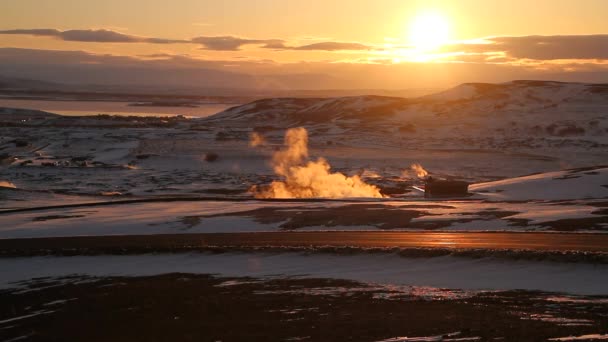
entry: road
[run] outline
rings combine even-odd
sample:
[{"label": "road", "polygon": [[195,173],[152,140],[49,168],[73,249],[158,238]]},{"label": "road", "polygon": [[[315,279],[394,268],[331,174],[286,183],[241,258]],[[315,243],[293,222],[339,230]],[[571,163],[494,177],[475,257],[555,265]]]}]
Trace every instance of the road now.
[{"label": "road", "polygon": [[393,232],[381,231],[349,232],[275,232],[229,233],[179,234],[146,235],[92,236],[13,239],[0,239],[0,255],[23,255],[50,254],[60,251],[64,255],[66,251],[75,254],[86,253],[133,253],[139,251],[169,251],[194,250],[198,248],[221,247],[246,248],[257,247],[338,247],[385,248],[389,247],[404,248],[449,249],[484,249],[542,251],[571,251],[597,253],[608,253],[608,234],[562,233],[514,232]]}]

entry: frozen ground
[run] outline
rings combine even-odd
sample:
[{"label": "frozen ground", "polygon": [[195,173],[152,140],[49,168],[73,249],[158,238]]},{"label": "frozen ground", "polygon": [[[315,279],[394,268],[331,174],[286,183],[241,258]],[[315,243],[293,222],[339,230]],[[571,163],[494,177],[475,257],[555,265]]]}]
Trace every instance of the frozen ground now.
[{"label": "frozen ground", "polygon": [[[195,233],[310,230],[438,230],[493,231],[515,230],[524,231],[584,231],[603,232],[608,230],[607,196],[608,168],[585,168],[575,170],[546,173],[472,185],[470,189],[473,194],[470,198],[447,200],[425,200],[415,193],[400,199],[390,199],[338,201],[320,201],[300,200],[282,202],[253,200],[244,196],[237,200],[170,197],[151,202],[142,197],[74,195],[29,191],[10,188],[0,189],[0,195],[5,195],[10,206],[0,213],[4,224],[0,229],[0,238],[96,235]],[[101,205],[106,202],[114,200],[115,204]]]},{"label": "frozen ground", "polygon": [[[272,155],[281,143],[286,128],[301,126],[308,130],[311,157],[326,157],[334,170],[349,175],[359,175],[391,195],[405,194],[415,180],[402,174],[412,163],[420,163],[437,177],[451,177],[477,183],[559,170],[602,165],[608,160],[608,93],[603,85],[521,81],[503,84],[469,84],[435,96],[410,99],[370,96],[318,99],[268,99],[236,107],[204,119],[91,116],[81,117],[64,117],[36,111],[5,109],[0,112],[0,181],[9,181],[19,189],[75,195],[156,196],[179,195],[246,195],[252,185],[265,184],[276,178],[269,164]],[[263,136],[267,144],[257,148],[249,147],[249,141],[252,131]],[[586,193],[578,192],[577,197],[606,196],[606,190],[599,188]],[[605,185],[606,173],[593,178],[585,177],[596,186]],[[527,192],[526,199],[548,199]],[[0,200],[6,208],[19,204]],[[567,196],[581,184],[570,186]],[[495,196],[500,200],[510,199],[504,196]],[[562,199],[563,193],[552,196]],[[218,156],[209,160],[208,155]]]},{"label": "frozen ground", "polygon": [[[248,146],[249,132],[240,132],[241,140],[217,140],[223,131],[213,128],[200,131],[178,126],[187,123],[177,122],[175,127],[158,128],[48,127],[43,126],[23,128],[5,127],[0,144],[1,169],[0,180],[10,181],[19,189],[38,191],[51,190],[55,193],[83,195],[109,194],[143,196],[158,196],[192,194],[205,195],[245,195],[250,186],[268,182],[275,178],[268,163],[278,143],[255,149]],[[374,147],[339,146],[329,147],[319,144],[317,138],[311,136],[311,156],[324,156],[331,163],[332,169],[350,175],[358,174],[392,194],[405,193],[414,180],[403,176],[403,171],[414,163],[420,163],[437,176],[450,176],[473,182],[488,181],[538,172],[554,171],[567,167],[579,167],[599,164],[606,160],[607,153],[582,151],[560,158],[550,155],[535,155],[504,151],[456,149],[448,150],[425,149],[422,144],[419,149],[402,148],[398,146]],[[215,153],[219,157],[213,162],[205,161],[205,155]],[[17,147],[15,140],[23,141],[26,145]]]},{"label": "frozen ground", "polygon": [[69,207],[29,211],[0,213],[3,225],[0,229],[0,238],[104,235],[213,233],[232,232],[278,231],[379,230],[434,230],[457,231],[553,231],[604,232],[608,230],[608,218],[605,200],[576,200],[556,202],[547,202],[499,203],[474,200],[464,201],[397,201],[351,202],[335,201],[319,202],[229,201],[197,200],[191,201],[151,202]]},{"label": "frozen ground", "polygon": [[[0,230],[3,237],[68,234],[151,233],[184,231],[205,232],[299,229],[315,230],[342,229],[564,230],[604,231],[608,220],[605,201],[608,196],[608,167],[596,166],[605,162],[604,151],[581,149],[564,157],[531,154],[514,151],[459,148],[447,150],[425,149],[423,140],[418,150],[403,149],[391,144],[381,148],[360,142],[347,145],[349,134],[344,133],[344,143],[328,145],[317,135],[311,135],[311,155],[325,157],[336,171],[349,175],[358,175],[366,182],[376,185],[387,198],[366,203],[292,203],[242,202],[253,198],[249,188],[277,179],[269,163],[278,144],[269,136],[269,144],[258,148],[249,147],[249,132],[216,127],[211,123],[182,119],[88,117],[82,118],[67,118],[40,112],[6,112],[4,117],[15,125],[0,128],[3,132],[0,144],[0,210],[11,211],[27,208],[129,200],[195,198],[228,198],[235,202],[186,202],[144,203],[103,207],[57,208],[44,211],[0,214],[5,224]],[[475,183],[470,188],[472,195],[465,200],[429,201],[411,187],[421,182],[407,171],[412,163],[423,163],[435,177],[450,177]],[[332,216],[348,214],[360,220],[332,220]],[[557,171],[565,166],[581,166],[567,171]],[[86,223],[86,230],[75,223]],[[536,172],[533,176],[514,177]],[[217,160],[205,157],[216,154]]]}]

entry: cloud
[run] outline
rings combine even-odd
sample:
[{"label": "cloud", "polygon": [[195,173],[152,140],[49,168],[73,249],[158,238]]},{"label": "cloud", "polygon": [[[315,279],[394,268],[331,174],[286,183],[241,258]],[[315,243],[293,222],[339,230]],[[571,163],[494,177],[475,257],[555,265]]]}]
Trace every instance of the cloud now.
[{"label": "cloud", "polygon": [[372,50],[373,48],[369,46],[360,43],[344,42],[320,42],[301,46],[293,47],[289,49],[296,50],[311,50],[334,51],[344,51],[348,50],[351,51],[368,50]]},{"label": "cloud", "polygon": [[297,46],[291,46],[286,44],[285,40],[279,39],[250,39],[232,36],[203,36],[190,39],[194,43],[202,44],[204,49],[208,50],[223,51],[237,51],[246,45],[256,45],[263,49],[282,50],[318,51],[342,51],[351,50],[355,51],[370,50],[374,48],[360,43],[348,42],[335,42],[329,41]]},{"label": "cloud", "polygon": [[191,42],[201,44],[205,50],[226,51],[238,51],[243,45],[262,45],[263,48],[279,48],[283,47],[284,41],[279,39],[250,39],[231,36],[203,36],[199,37],[191,38]]},{"label": "cloud", "polygon": [[490,52],[492,53],[465,53],[449,54],[445,56],[442,56],[438,59],[442,61],[450,61],[468,63],[496,63],[521,62],[520,60],[508,57],[507,57],[502,53]]},{"label": "cloud", "polygon": [[55,29],[16,29],[14,30],[6,30],[0,31],[0,34],[21,35],[43,36],[50,37],[66,41],[87,42],[114,43],[140,43],[163,44],[186,43],[189,41],[171,39],[144,37],[129,35],[110,30],[102,29],[92,30],[94,29],[76,30],[70,30],[62,31]]},{"label": "cloud", "polygon": [[6,30],[0,31],[0,34],[26,35],[43,36],[59,36],[62,32],[56,29],[15,29],[13,30]]},{"label": "cloud", "polygon": [[493,37],[485,38],[485,43],[463,43],[448,45],[442,48],[442,52],[453,52],[476,53],[481,54],[485,53],[502,52],[508,57],[519,59],[546,60],[577,59],[608,59],[608,34],[599,34],[595,35],[566,35],[544,36],[498,37]]}]

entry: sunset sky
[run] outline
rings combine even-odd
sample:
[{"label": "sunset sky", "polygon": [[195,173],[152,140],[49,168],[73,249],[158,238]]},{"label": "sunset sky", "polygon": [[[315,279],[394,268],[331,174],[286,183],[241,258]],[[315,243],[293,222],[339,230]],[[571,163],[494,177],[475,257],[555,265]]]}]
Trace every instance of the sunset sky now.
[{"label": "sunset sky", "polygon": [[[228,0],[222,1],[184,0],[167,1],[153,0],[117,1],[21,0],[2,2],[0,29],[0,73],[31,78],[36,75],[16,69],[27,69],[24,64],[73,65],[104,65],[109,68],[137,63],[141,67],[172,69],[205,69],[248,75],[273,76],[272,86],[299,88],[315,87],[320,89],[342,87],[375,88],[408,88],[449,85],[475,81],[505,81],[516,78],[549,78],[598,82],[605,80],[608,70],[608,1],[599,0],[491,1],[484,0],[424,1],[391,0],[357,1],[338,0],[330,1]],[[300,82],[278,80],[278,76],[297,75],[307,80]],[[46,78],[56,77],[56,73],[45,71]]]}]

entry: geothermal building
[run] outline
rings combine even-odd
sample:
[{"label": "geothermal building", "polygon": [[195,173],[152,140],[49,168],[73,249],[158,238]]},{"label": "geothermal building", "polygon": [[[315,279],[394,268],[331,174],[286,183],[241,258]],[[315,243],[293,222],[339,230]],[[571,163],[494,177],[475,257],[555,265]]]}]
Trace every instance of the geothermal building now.
[{"label": "geothermal building", "polygon": [[448,197],[461,197],[468,196],[468,183],[463,181],[447,180],[436,180],[429,176],[425,183],[425,198]]}]

